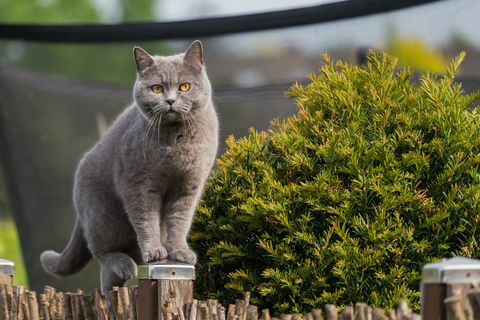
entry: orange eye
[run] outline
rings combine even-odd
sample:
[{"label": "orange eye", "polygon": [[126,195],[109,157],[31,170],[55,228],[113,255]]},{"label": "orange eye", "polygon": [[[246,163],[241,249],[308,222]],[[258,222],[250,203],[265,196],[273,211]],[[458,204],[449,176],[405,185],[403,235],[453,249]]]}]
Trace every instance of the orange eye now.
[{"label": "orange eye", "polygon": [[162,93],[164,90],[162,86],[160,85],[152,85],[151,88],[152,92],[156,93],[159,94],[157,93]]},{"label": "orange eye", "polygon": [[190,84],[186,83],[184,83],[179,86],[179,91],[184,92],[188,91],[190,88]]}]

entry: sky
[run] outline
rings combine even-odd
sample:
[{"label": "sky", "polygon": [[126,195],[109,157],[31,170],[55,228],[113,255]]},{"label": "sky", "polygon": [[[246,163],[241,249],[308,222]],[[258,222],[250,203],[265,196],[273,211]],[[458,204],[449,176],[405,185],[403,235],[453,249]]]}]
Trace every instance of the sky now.
[{"label": "sky", "polygon": [[[460,35],[476,46],[480,48],[480,20],[478,14],[480,10],[480,0],[445,0],[434,3],[388,13],[359,18],[307,26],[282,29],[271,31],[253,32],[215,38],[218,42],[237,54],[256,54],[264,48],[286,47],[315,52],[346,46],[355,47],[381,47],[386,40],[389,29],[394,28],[398,35],[418,39],[432,47],[438,47],[447,43],[453,34]],[[234,15],[279,10],[297,7],[305,7],[330,2],[337,2],[333,0],[244,0],[240,1],[220,0],[156,0],[154,11],[157,21],[166,21],[183,20],[206,17]],[[118,5],[120,0],[91,0],[106,13],[105,20],[112,22],[119,13]]]},{"label": "sky", "polygon": [[216,0],[182,0],[178,1],[170,0],[162,0],[157,1],[156,12],[156,16],[163,20],[178,20],[190,18],[199,18],[209,16],[217,16],[232,15],[271,11],[302,7],[340,1],[332,0],[246,0],[238,1]]},{"label": "sky", "polygon": [[[390,13],[342,21],[321,24],[305,27],[288,28],[277,32],[266,31],[269,41],[277,39],[289,42],[292,46],[304,45],[307,51],[311,42],[322,43],[328,46],[340,46],[345,43],[360,46],[368,46],[384,41],[388,26],[394,26],[400,35],[419,38],[431,46],[439,46],[448,41],[453,33],[458,33],[480,48],[480,20],[478,14],[480,10],[480,0],[445,0],[434,3]],[[340,0],[245,0],[240,1],[220,0],[157,0],[153,9],[157,21],[172,21],[206,17],[234,15],[279,10],[297,7],[304,7],[331,2],[336,2]],[[113,22],[119,15],[119,5],[121,0],[92,0],[105,14],[105,21]],[[248,42],[257,42],[256,38],[266,41],[261,32],[239,35],[234,38],[241,46],[248,45]]]}]

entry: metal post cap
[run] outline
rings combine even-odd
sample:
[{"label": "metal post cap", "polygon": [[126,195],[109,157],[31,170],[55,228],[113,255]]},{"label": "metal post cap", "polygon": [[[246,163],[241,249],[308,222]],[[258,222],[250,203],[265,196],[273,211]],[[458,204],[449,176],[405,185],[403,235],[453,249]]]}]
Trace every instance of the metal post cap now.
[{"label": "metal post cap", "polygon": [[187,264],[178,261],[172,260],[162,260],[154,264],[140,265],[138,268],[138,279],[164,280],[195,280],[195,266]]},{"label": "metal post cap", "polygon": [[480,260],[461,257],[454,257],[456,258],[446,259],[438,263],[433,263],[425,265],[423,269],[422,279],[422,283],[454,284],[480,282]]},{"label": "metal post cap", "polygon": [[15,272],[14,271],[15,265],[13,262],[3,259],[0,258],[0,275],[2,275],[13,276]]}]

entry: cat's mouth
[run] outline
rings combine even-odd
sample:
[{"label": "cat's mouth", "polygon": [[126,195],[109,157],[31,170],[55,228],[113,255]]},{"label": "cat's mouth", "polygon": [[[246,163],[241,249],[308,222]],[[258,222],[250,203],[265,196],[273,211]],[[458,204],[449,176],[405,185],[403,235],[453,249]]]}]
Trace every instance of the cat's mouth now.
[{"label": "cat's mouth", "polygon": [[182,115],[184,112],[184,108],[177,106],[165,105],[159,104],[154,105],[149,105],[144,107],[144,112],[147,118],[151,121],[159,117],[164,121],[170,122],[173,121],[179,121],[183,117]]},{"label": "cat's mouth", "polygon": [[176,110],[172,110],[171,106],[153,105],[152,106],[148,105],[149,106],[145,106],[144,111],[147,116],[154,116],[159,113],[163,114]]}]

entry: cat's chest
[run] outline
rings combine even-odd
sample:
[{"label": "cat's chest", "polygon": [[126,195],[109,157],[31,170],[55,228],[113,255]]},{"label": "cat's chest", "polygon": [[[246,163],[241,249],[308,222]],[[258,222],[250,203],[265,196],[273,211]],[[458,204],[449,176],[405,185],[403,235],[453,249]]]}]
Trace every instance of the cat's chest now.
[{"label": "cat's chest", "polygon": [[130,183],[137,183],[152,185],[156,187],[160,184],[163,185],[169,181],[181,177],[187,177],[198,170],[194,169],[202,166],[194,156],[193,149],[181,144],[176,144],[166,145],[148,146],[145,150],[135,155],[131,154],[122,166],[123,170],[120,174],[120,179],[124,180]]},{"label": "cat's chest", "polygon": [[191,167],[197,165],[198,156],[201,151],[201,143],[194,138],[196,137],[191,137],[181,134],[180,134],[171,139],[167,140],[165,139],[159,141],[161,142],[151,146],[146,154],[148,167],[157,172],[167,172],[174,171],[178,172],[183,171],[189,171]]},{"label": "cat's chest", "polygon": [[144,181],[148,181],[164,180],[169,177],[190,176],[196,172],[203,173],[211,162],[215,155],[215,143],[214,139],[217,135],[209,134],[209,130],[200,130],[193,132],[185,132],[181,130],[168,132],[166,129],[144,139],[139,139],[134,135],[135,139],[127,140],[122,152],[123,158],[123,164],[119,167],[123,168],[121,175],[127,180]]}]

